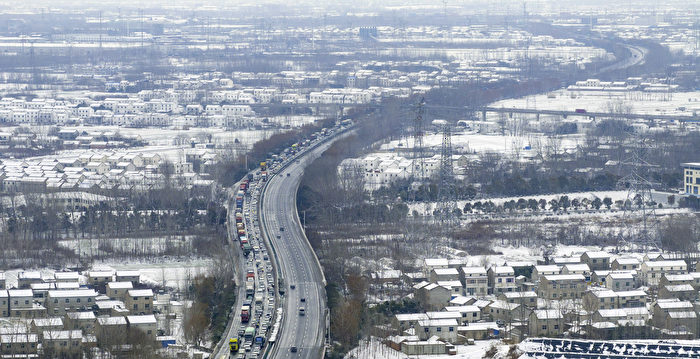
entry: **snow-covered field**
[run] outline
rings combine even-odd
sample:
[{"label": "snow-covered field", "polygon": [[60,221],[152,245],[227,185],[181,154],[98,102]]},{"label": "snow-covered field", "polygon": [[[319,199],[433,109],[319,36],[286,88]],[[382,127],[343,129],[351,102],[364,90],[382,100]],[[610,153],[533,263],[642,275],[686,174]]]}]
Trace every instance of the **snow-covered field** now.
[{"label": "snow-covered field", "polygon": [[[547,143],[547,137],[539,134],[530,134],[526,136],[510,136],[483,134],[470,131],[465,132],[453,132],[451,140],[452,147],[455,154],[462,153],[473,153],[494,152],[511,154],[516,149],[523,150],[521,154],[525,156],[527,151],[522,149],[537,139],[541,143]],[[413,148],[413,138],[399,140],[395,140],[385,143],[380,146],[380,151],[398,151]],[[442,142],[442,134],[438,133],[429,133],[424,136],[423,141],[424,147],[429,148],[435,148],[439,150]],[[583,140],[583,136],[566,136],[561,139],[561,150],[571,150],[576,148]]]},{"label": "snow-covered field", "polygon": [[677,92],[669,94],[665,99],[660,95],[647,94],[642,99],[639,94],[627,94],[623,92],[583,91],[571,91],[562,89],[546,94],[536,95],[513,99],[503,100],[489,105],[493,107],[516,108],[523,108],[572,111],[578,108],[583,108],[590,112],[608,112],[610,106],[622,103],[625,107],[629,107],[632,113],[651,114],[684,115],[689,116],[696,112],[700,111],[700,92]]},{"label": "snow-covered field", "polygon": [[[629,191],[595,191],[547,194],[515,197],[506,197],[484,198],[469,200],[456,201],[457,208],[463,209],[466,203],[474,204],[476,202],[482,202],[491,201],[497,206],[509,201],[517,201],[520,199],[528,200],[533,199],[538,201],[543,199],[548,202],[554,199],[558,200],[562,196],[566,196],[571,200],[576,199],[580,201],[586,199],[592,201],[596,198],[602,200],[607,197],[611,199],[613,203],[612,207],[613,211],[609,211],[604,205],[597,212],[583,211],[579,213],[572,207],[568,208],[568,213],[558,213],[557,218],[565,218],[563,216],[574,216],[578,215],[589,216],[601,215],[608,216],[615,216],[623,213],[613,204],[617,201],[624,201],[628,199]],[[652,192],[652,198],[658,203],[663,205],[663,209],[656,209],[657,214],[668,213],[686,213],[686,210],[678,210],[674,208],[668,208],[678,205],[676,203],[672,206],[667,203],[668,196],[673,193],[659,192]],[[426,209],[432,210],[436,208],[437,202],[408,203],[409,212],[416,211],[422,215],[426,215]],[[548,216],[552,215],[549,203],[546,208],[549,213],[542,211],[537,214],[541,216]]]},{"label": "snow-covered field", "polygon": [[193,279],[198,275],[207,273],[213,262],[208,259],[192,259],[184,260],[163,258],[163,261],[106,261],[93,265],[97,269],[130,270],[138,270],[141,275],[141,282],[151,286],[164,286],[183,291],[186,287],[189,279]]},{"label": "snow-covered field", "polygon": [[[432,359],[447,359],[451,358],[474,359],[479,359],[483,358],[487,350],[494,346],[499,350],[494,358],[503,356],[509,351],[509,346],[503,343],[499,340],[482,340],[475,341],[475,345],[456,345],[457,355],[450,355],[446,354],[438,355],[420,355],[419,358]],[[359,345],[348,353],[344,359],[402,359],[415,358],[416,356],[410,356],[392,349],[381,343],[380,339],[376,338],[370,338],[370,340],[362,340]]]}]

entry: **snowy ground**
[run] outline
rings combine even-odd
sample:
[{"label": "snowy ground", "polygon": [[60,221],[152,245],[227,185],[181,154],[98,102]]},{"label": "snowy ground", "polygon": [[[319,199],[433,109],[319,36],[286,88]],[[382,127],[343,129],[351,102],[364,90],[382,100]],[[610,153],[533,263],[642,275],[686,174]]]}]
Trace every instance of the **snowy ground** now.
[{"label": "snowy ground", "polygon": [[100,263],[96,263],[93,267],[97,269],[130,270],[138,270],[141,275],[141,282],[148,285],[155,286],[165,286],[176,289],[181,291],[185,289],[189,280],[200,274],[206,274],[211,266],[213,261],[206,259],[190,259],[186,260],[163,258],[161,261],[105,261]]},{"label": "snowy ground", "polygon": [[[538,134],[530,134],[523,136],[509,136],[482,134],[471,131],[464,132],[453,132],[451,141],[453,150],[455,154],[462,153],[475,153],[492,152],[508,154],[513,154],[517,148],[522,156],[527,156],[527,151],[522,149],[537,139],[541,143],[547,143],[546,136]],[[385,143],[380,146],[380,151],[390,151],[399,152],[404,149],[408,149],[413,148],[413,138],[396,140]],[[442,142],[442,134],[436,133],[432,133],[424,135],[423,142],[425,148],[434,148],[439,150]],[[583,136],[565,136],[561,142],[561,150],[571,150],[576,148],[583,140]]]},{"label": "snowy ground", "polygon": [[493,107],[516,108],[523,108],[572,111],[578,108],[583,108],[590,112],[608,112],[610,105],[622,103],[626,106],[631,106],[631,113],[652,114],[683,115],[690,116],[695,112],[700,112],[700,92],[682,92],[672,93],[664,100],[661,95],[642,98],[638,98],[639,95],[622,92],[584,91],[571,91],[563,89],[546,94],[536,95],[513,99],[503,100],[489,105]]},{"label": "snowy ground", "polygon": [[[498,351],[494,358],[503,357],[507,352],[510,347],[499,340],[482,340],[475,341],[475,345],[456,345],[457,355],[450,355],[446,354],[440,355],[420,355],[419,358],[432,359],[446,359],[451,358],[474,359],[479,359],[483,358],[487,350],[495,345]],[[371,338],[371,340],[362,341],[359,346],[350,351],[345,357],[345,359],[402,359],[415,358],[416,356],[409,356],[398,351],[392,349],[381,343],[380,339],[376,338]]]},{"label": "snowy ground", "polygon": [[[596,198],[602,199],[609,197],[613,201],[612,212],[602,205],[598,211],[592,212],[592,207],[587,210],[582,209],[579,213],[570,206],[567,213],[556,213],[557,218],[564,219],[562,216],[576,217],[577,216],[593,216],[597,215],[610,216],[615,216],[623,213],[614,203],[617,201],[624,201],[628,199],[629,191],[587,191],[585,192],[555,193],[529,196],[507,197],[485,198],[470,200],[462,200],[456,202],[457,208],[463,209],[466,203],[470,203],[491,201],[497,206],[509,201],[517,201],[520,199],[528,200],[533,199],[538,201],[543,199],[548,202],[553,199],[558,199],[562,196],[566,196],[571,200],[578,199],[579,201],[586,199],[592,201]],[[667,203],[668,196],[674,194],[663,192],[652,192],[651,197],[658,203],[663,205],[663,209],[656,209],[657,214],[668,213],[683,213],[687,212],[686,210],[672,211],[677,204],[677,202],[672,206]],[[436,208],[437,202],[408,203],[410,213],[415,210],[422,215],[426,214],[426,208],[431,210]],[[551,211],[549,204],[547,204],[547,211],[540,211],[533,215],[537,217],[550,216],[555,215]],[[520,213],[531,212],[530,210],[522,211],[515,210],[513,214],[503,213],[504,216],[517,215]],[[474,216],[473,215],[465,214],[466,219]]]}]

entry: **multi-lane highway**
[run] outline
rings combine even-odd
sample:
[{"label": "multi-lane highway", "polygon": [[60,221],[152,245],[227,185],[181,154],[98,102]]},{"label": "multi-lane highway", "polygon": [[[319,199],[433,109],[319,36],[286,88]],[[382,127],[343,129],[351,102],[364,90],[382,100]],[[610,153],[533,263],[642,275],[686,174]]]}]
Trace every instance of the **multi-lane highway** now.
[{"label": "multi-lane highway", "polygon": [[[267,182],[260,180],[260,173],[255,174],[256,180],[251,182],[245,200],[243,214],[247,237],[254,249],[247,258],[240,254],[233,257],[238,267],[236,279],[239,285],[239,292],[226,333],[214,352],[214,358],[228,358],[228,338],[239,338],[244,344],[240,350],[230,357],[251,358],[265,357],[280,358],[321,358],[325,347],[327,314],[325,294],[325,280],[319,263],[302,229],[296,209],[296,194],[305,166],[328,149],[334,140],[344,136],[348,129],[337,127],[326,135],[309,142],[295,155],[285,155],[282,162],[271,164],[268,170],[269,178]],[[246,325],[240,322],[241,306],[246,297],[243,285],[245,272],[255,270],[256,293],[264,295],[263,303],[250,303],[255,310],[248,326],[254,326],[257,336],[267,337],[271,342],[266,346],[255,345],[251,348],[241,336],[241,331]],[[231,207],[229,222],[230,238],[233,244],[237,243],[234,211]]]},{"label": "multi-lane highway", "polygon": [[[327,142],[307,152],[271,178],[264,192],[262,200],[262,227],[268,238],[276,255],[280,275],[284,280],[286,292],[282,299],[283,316],[277,341],[272,353],[274,358],[322,358],[325,341],[326,306],[325,295],[325,279],[314,253],[307,240],[300,224],[296,208],[296,193],[306,164],[319,155],[329,147],[332,142]],[[299,313],[303,306],[304,314]],[[296,353],[291,350],[296,347]]]}]

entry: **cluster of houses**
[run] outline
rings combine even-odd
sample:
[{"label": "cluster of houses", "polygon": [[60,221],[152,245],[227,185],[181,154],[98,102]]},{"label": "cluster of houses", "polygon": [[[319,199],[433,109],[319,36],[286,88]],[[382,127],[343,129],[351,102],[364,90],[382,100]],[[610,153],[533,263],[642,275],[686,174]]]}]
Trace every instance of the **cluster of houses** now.
[{"label": "cluster of houses", "polygon": [[699,257],[664,254],[647,254],[642,258],[635,256],[614,256],[604,251],[589,251],[576,256],[551,258],[545,263],[513,262],[487,267],[465,265],[467,259],[424,259],[423,274],[418,273],[403,279],[413,282],[413,296],[426,312],[418,313],[395,314],[386,344],[409,355],[415,354],[448,353],[457,345],[480,339],[507,337],[516,340],[540,336],[554,337],[567,336],[606,339],[637,338],[664,338],[689,339],[700,337],[700,272],[693,272]]},{"label": "cluster of houses", "polygon": [[[139,191],[157,188],[165,183],[166,179],[163,167],[166,160],[156,152],[125,152],[93,151],[84,152],[76,157],[63,157],[56,159],[30,160],[3,160],[0,164],[0,182],[4,193],[91,192],[98,190]],[[202,171],[214,166],[219,160],[218,154],[208,149],[189,148],[183,161],[168,163],[171,179],[189,188],[194,187],[210,188],[213,184],[212,180],[204,179],[194,172],[193,163],[198,162]],[[86,207],[80,203],[75,203],[75,206]],[[73,208],[69,203],[63,208]]]},{"label": "cluster of houses", "polygon": [[679,86],[674,84],[668,84],[659,79],[649,78],[651,79],[644,79],[640,77],[630,77],[623,81],[617,81],[613,82],[609,81],[602,81],[598,79],[589,79],[581,81],[578,81],[574,84],[567,87],[568,90],[573,91],[593,91],[616,92],[632,91],[651,92],[670,92],[677,91]]},{"label": "cluster of houses", "polygon": [[106,97],[98,92],[88,96],[67,99],[37,98],[29,100],[21,98],[0,98],[0,124],[17,125],[51,124],[62,125],[81,123],[82,124],[139,127],[151,126],[156,127],[225,127],[240,126],[254,123],[256,113],[250,105],[275,103],[290,104],[366,104],[378,98],[382,92],[350,88],[327,89],[305,93],[287,91],[283,92],[275,88],[249,88],[251,89],[206,91],[182,90],[172,90],[164,91],[144,90],[136,94],[129,93],[109,94],[113,97]]},{"label": "cluster of houses", "polygon": [[[39,354],[49,357],[67,357],[99,345],[123,345],[128,332],[139,331],[138,337],[156,344],[158,331],[154,310],[158,312],[153,290],[140,285],[140,273],[136,271],[91,271],[83,273],[75,272],[55,272],[51,278],[44,278],[40,272],[26,271],[18,273],[16,284],[11,287],[7,286],[5,273],[0,273],[0,316],[16,324],[0,328],[0,354],[4,357],[8,355],[15,357],[35,357]],[[170,337],[162,337],[161,340],[169,341]]]}]

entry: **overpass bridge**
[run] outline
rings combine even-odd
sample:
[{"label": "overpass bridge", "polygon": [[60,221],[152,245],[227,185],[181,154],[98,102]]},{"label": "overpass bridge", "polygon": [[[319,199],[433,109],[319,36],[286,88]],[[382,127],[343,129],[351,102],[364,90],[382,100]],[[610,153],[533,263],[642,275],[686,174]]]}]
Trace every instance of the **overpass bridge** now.
[{"label": "overpass bridge", "polygon": [[685,122],[700,122],[700,116],[696,115],[688,116],[690,115],[651,114],[627,113],[598,112],[578,111],[556,110],[517,108],[491,107],[480,107],[470,110],[474,112],[480,112],[482,120],[486,121],[486,114],[490,112],[495,113],[504,113],[511,117],[515,114],[535,114],[539,120],[539,115],[550,115],[559,116],[566,118],[572,116],[584,117],[592,119],[601,118],[610,118],[636,120],[658,121],[659,120]]}]

